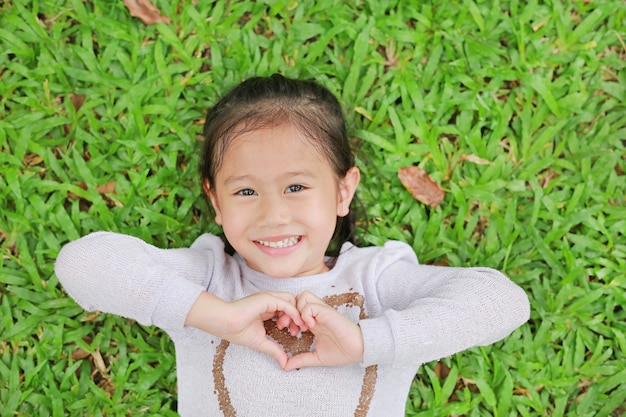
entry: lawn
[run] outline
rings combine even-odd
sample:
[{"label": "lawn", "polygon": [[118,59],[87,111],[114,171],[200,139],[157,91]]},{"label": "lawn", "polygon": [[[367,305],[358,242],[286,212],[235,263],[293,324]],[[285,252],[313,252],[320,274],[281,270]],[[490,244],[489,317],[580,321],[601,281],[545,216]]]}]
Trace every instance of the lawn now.
[{"label": "lawn", "polygon": [[[621,416],[626,408],[626,1],[453,1],[449,2],[296,0],[226,2],[159,0],[154,3],[172,22],[147,25],[131,15],[122,1],[88,0],[3,0],[0,4],[0,358],[0,416],[175,416],[176,405],[175,359],[172,343],[161,331],[108,315],[84,312],[63,291],[52,269],[61,245],[98,229],[132,234],[162,247],[188,246],[203,231],[217,232],[202,195],[197,175],[199,136],[207,108],[225,91],[247,77],[278,72],[291,77],[315,78],[336,93],[344,106],[363,178],[359,194],[365,210],[360,234],[365,244],[380,244],[390,238],[411,243],[422,262],[458,266],[483,265],[501,269],[528,292],[532,306],[531,320],[503,341],[489,347],[472,349],[420,368],[407,403],[407,416]],[[416,201],[397,178],[399,167],[419,166],[446,192],[443,202],[434,208]]]}]

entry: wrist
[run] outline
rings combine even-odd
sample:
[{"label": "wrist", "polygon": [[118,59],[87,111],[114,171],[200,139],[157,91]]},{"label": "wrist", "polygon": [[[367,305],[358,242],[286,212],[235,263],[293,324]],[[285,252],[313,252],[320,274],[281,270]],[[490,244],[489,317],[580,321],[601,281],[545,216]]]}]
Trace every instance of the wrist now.
[{"label": "wrist", "polygon": [[185,322],[185,326],[193,327],[211,334],[218,336],[220,323],[222,323],[221,316],[223,313],[226,302],[220,298],[206,291],[202,291],[197,298],[188,313]]}]

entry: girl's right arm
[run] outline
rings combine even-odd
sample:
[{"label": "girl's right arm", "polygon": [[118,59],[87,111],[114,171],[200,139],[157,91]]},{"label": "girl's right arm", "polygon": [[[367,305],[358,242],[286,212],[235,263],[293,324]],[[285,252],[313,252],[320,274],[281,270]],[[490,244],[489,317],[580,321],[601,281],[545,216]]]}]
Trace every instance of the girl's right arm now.
[{"label": "girl's right arm", "polygon": [[91,311],[97,310],[122,316],[133,319],[144,325],[155,325],[165,329],[173,329],[182,328],[190,309],[202,291],[208,287],[212,268],[212,252],[187,249],[159,249],[137,238],[120,234],[105,232],[96,232],[68,244],[62,248],[55,265],[55,271],[60,281],[70,296],[85,309]]},{"label": "girl's right arm", "polygon": [[306,329],[295,306],[295,296],[287,293],[257,293],[229,303],[206,291],[213,274],[213,253],[209,250],[185,249],[159,249],[137,238],[116,233],[96,232],[68,244],[60,252],[55,265],[55,271],[65,289],[74,300],[85,309],[91,311],[97,310],[133,319],[144,325],[156,325],[166,330],[176,330],[186,326],[194,327],[234,343],[250,347],[272,355],[284,367],[288,358],[281,347],[267,339],[263,322],[278,315],[277,327],[289,327],[294,335],[301,329]]}]

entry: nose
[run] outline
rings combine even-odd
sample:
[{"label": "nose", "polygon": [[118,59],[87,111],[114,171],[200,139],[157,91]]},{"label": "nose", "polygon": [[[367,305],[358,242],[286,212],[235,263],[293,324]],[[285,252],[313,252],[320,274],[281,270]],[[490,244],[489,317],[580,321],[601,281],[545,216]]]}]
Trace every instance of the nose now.
[{"label": "nose", "polygon": [[291,213],[288,203],[280,196],[270,196],[266,195],[260,199],[260,203],[258,207],[258,223],[262,226],[275,226],[287,224],[291,219]]}]

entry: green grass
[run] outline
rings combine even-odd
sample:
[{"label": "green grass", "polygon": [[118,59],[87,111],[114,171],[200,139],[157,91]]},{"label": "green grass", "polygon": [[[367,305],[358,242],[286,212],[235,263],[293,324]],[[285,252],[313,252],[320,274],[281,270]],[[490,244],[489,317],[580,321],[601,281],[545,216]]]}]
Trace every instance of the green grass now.
[{"label": "green grass", "polygon": [[[203,231],[214,231],[197,179],[198,139],[205,111],[220,94],[246,77],[280,72],[288,76],[314,78],[328,86],[344,102],[364,179],[359,193],[368,213],[369,228],[361,233],[368,244],[396,238],[411,243],[422,262],[455,265],[487,265],[503,270],[528,292],[532,305],[532,320],[502,342],[483,348],[476,348],[421,368],[407,403],[407,416],[618,416],[626,413],[626,157],[626,4],[622,1],[467,1],[446,2],[342,1],[196,2],[156,1],[173,23],[147,27],[131,17],[121,1],[7,0],[0,3],[0,298],[0,416],[80,416],[175,415],[174,347],[163,333],[116,317],[86,313],[65,295],[52,269],[61,245],[97,229],[131,233],[164,248],[188,245]],[[396,177],[398,167],[414,164],[426,170],[447,192],[444,202],[434,210],[415,202]],[[482,166],[466,159],[470,154],[491,162]]]}]

